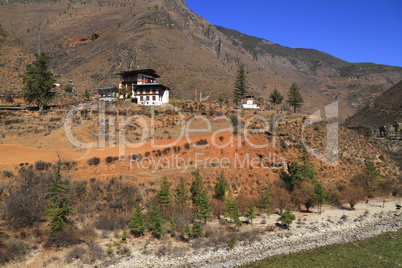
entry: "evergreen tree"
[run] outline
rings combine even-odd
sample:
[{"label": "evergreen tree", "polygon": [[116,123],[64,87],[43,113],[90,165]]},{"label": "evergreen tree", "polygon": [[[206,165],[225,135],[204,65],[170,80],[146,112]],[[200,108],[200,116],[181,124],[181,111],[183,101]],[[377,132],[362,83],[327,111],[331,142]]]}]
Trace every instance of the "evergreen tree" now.
[{"label": "evergreen tree", "polygon": [[268,189],[267,189],[261,193],[261,200],[259,204],[259,208],[264,212],[268,214],[271,212],[272,208],[272,204],[271,191]]},{"label": "evergreen tree", "polygon": [[90,96],[89,91],[86,89],[85,88],[84,94],[84,98],[87,102],[89,100]]},{"label": "evergreen tree", "polygon": [[254,205],[252,204],[250,204],[247,210],[244,214],[244,215],[250,222],[252,225],[252,222],[255,217],[255,212]]},{"label": "evergreen tree", "polygon": [[158,239],[162,237],[165,232],[163,225],[162,211],[161,210],[160,206],[157,202],[153,202],[153,203],[148,214],[148,228],[151,232],[154,237]]},{"label": "evergreen tree", "polygon": [[55,93],[53,89],[55,88],[55,76],[48,68],[49,57],[44,53],[34,55],[37,58],[30,64],[26,65],[26,72],[20,76],[23,80],[25,86],[22,88],[23,92],[23,96],[25,100],[29,104],[33,103],[37,106],[39,110],[42,110],[45,105],[52,99],[55,97]]},{"label": "evergreen tree", "polygon": [[365,163],[364,174],[369,178],[367,179],[371,182],[377,182],[379,179],[381,174],[380,172],[375,166],[373,162],[369,161],[370,162]]},{"label": "evergreen tree", "polygon": [[209,216],[210,216],[212,209],[210,204],[209,197],[206,190],[204,189],[203,189],[200,194],[197,195],[195,199],[196,201],[195,203],[197,211],[196,214],[196,218],[200,219],[204,219],[206,223]]},{"label": "evergreen tree", "polygon": [[381,176],[381,175],[380,171],[376,168],[373,162],[370,161],[365,163],[365,165],[362,176],[360,176],[362,180],[362,185],[364,190],[368,196],[372,195],[372,191],[373,187],[375,184],[379,184],[379,180]]},{"label": "evergreen tree", "polygon": [[224,172],[222,171],[219,177],[215,187],[215,197],[220,200],[224,200],[226,195],[226,193],[229,189],[229,183],[225,177]]},{"label": "evergreen tree", "polygon": [[294,82],[289,89],[288,98],[287,102],[294,107],[294,113],[296,113],[296,109],[301,107],[304,102],[303,98],[298,87]]},{"label": "evergreen tree", "polygon": [[316,182],[315,184],[314,193],[314,197],[318,205],[319,213],[320,215],[322,211],[322,206],[324,203],[326,197],[326,193],[324,188],[323,187],[320,183]]},{"label": "evergreen tree", "polygon": [[144,233],[146,229],[146,223],[144,215],[140,206],[141,205],[137,205],[132,217],[132,219],[129,224],[129,227],[132,233],[136,236],[142,236]]},{"label": "evergreen tree", "polygon": [[247,93],[248,85],[247,86],[246,75],[246,71],[244,65],[241,64],[239,67],[236,77],[236,80],[234,86],[234,101],[235,105],[238,105],[239,102],[242,101]]},{"label": "evergreen tree", "polygon": [[242,224],[242,223],[239,218],[238,204],[236,200],[232,200],[229,198],[228,197],[225,201],[225,204],[226,210],[230,218],[230,220],[233,220],[235,224],[236,227],[240,227]]},{"label": "evergreen tree", "polygon": [[183,227],[182,232],[182,238],[183,238],[187,241],[189,241],[193,236],[192,230],[188,224],[187,224]]},{"label": "evergreen tree", "polygon": [[162,179],[161,185],[156,197],[159,204],[163,207],[169,206],[172,202],[172,198],[170,189],[171,185],[168,181],[166,176],[165,175]]},{"label": "evergreen tree", "polygon": [[293,188],[293,186],[301,181],[312,179],[316,176],[316,172],[313,165],[311,164],[307,151],[303,150],[301,154],[298,158],[298,162],[294,163],[291,167],[289,171],[290,175],[290,182],[292,186]]},{"label": "evergreen tree", "polygon": [[51,217],[50,224],[50,229],[53,231],[59,231],[63,230],[67,228],[68,216],[72,212],[71,201],[67,195],[67,191],[70,185],[63,184],[61,178],[61,163],[60,158],[55,167],[55,172],[53,177],[52,177],[50,185],[48,189],[50,193],[50,198],[49,207],[46,212]]},{"label": "evergreen tree", "polygon": [[207,219],[210,215],[212,209],[210,204],[209,197],[206,190],[204,189],[203,180],[198,170],[196,170],[195,173],[195,177],[193,181],[190,189],[192,201],[195,206],[196,210],[196,213],[195,218],[200,219],[204,219],[206,224]]},{"label": "evergreen tree", "polygon": [[184,178],[180,178],[180,181],[175,190],[175,195],[176,201],[181,211],[185,210],[184,209],[188,204],[189,197],[188,192],[188,190],[185,184]]},{"label": "evergreen tree", "polygon": [[270,102],[276,106],[276,105],[281,104],[284,98],[282,94],[275,88],[273,92],[270,95]]},{"label": "evergreen tree", "polygon": [[191,194],[191,198],[194,204],[196,203],[196,197],[202,192],[203,188],[203,180],[199,172],[199,170],[196,170],[194,176],[195,176],[190,189]]},{"label": "evergreen tree", "polygon": [[283,225],[284,225],[289,229],[291,224],[295,218],[295,215],[291,212],[290,208],[286,208],[285,212],[281,214],[280,220]]},{"label": "evergreen tree", "polygon": [[195,222],[192,227],[192,236],[195,238],[202,237],[203,235],[203,230],[201,224],[197,223],[198,222]]}]

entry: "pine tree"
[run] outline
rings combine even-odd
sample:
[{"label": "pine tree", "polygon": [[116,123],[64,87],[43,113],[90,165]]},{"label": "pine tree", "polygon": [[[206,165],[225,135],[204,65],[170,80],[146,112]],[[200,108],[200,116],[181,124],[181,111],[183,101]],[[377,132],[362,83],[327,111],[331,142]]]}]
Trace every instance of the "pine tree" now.
[{"label": "pine tree", "polygon": [[199,170],[196,170],[194,175],[194,179],[191,186],[190,190],[191,194],[191,198],[194,204],[196,203],[196,197],[202,192],[203,188],[203,180],[199,172]]},{"label": "pine tree", "polygon": [[376,168],[373,162],[370,161],[366,163],[363,172],[363,176],[361,176],[362,180],[363,187],[365,191],[368,196],[372,194],[372,191],[373,185],[379,183],[379,178],[380,180],[381,175],[380,171]]},{"label": "pine tree", "polygon": [[166,176],[165,175],[162,179],[161,185],[156,197],[158,201],[159,204],[163,207],[169,206],[172,202],[172,198],[170,189],[171,185],[168,181]]},{"label": "pine tree", "polygon": [[311,164],[307,151],[303,150],[301,154],[298,158],[298,162],[294,163],[291,167],[289,171],[290,175],[290,182],[292,186],[293,188],[293,186],[301,181],[312,179],[316,176],[316,172],[313,165]]},{"label": "pine tree", "polygon": [[227,213],[231,221],[232,219],[235,224],[235,226],[239,228],[241,225],[242,227],[242,223],[239,218],[238,204],[236,200],[233,200],[229,198],[228,197],[225,201],[225,205]]},{"label": "pine tree", "polygon": [[250,222],[252,225],[252,222],[255,217],[255,212],[254,205],[252,204],[250,204],[247,210],[244,214],[244,215]]},{"label": "pine tree", "polygon": [[247,93],[248,85],[247,86],[246,75],[246,71],[244,65],[241,64],[239,67],[236,77],[236,80],[234,86],[234,101],[235,105],[238,105],[239,102],[242,101]]},{"label": "pine tree", "polygon": [[195,203],[197,211],[196,214],[196,218],[200,219],[204,219],[205,223],[206,223],[209,216],[210,216],[212,209],[210,204],[209,197],[206,190],[204,189],[196,196],[195,200],[197,201]]},{"label": "pine tree", "polygon": [[220,200],[224,200],[226,195],[226,193],[229,189],[229,183],[225,177],[224,172],[222,171],[219,177],[215,187],[215,197]]},{"label": "pine tree", "polygon": [[185,184],[184,178],[180,178],[180,181],[175,190],[175,195],[176,201],[179,207],[180,211],[182,211],[183,213],[184,208],[188,205],[189,197],[188,189],[187,188]]},{"label": "pine tree", "polygon": [[187,241],[189,241],[193,236],[192,230],[188,224],[186,224],[183,228],[181,233],[183,238]]},{"label": "pine tree", "polygon": [[289,89],[288,98],[287,102],[294,107],[294,113],[296,113],[296,109],[301,107],[304,102],[303,98],[298,87],[294,82]]},{"label": "pine tree", "polygon": [[200,219],[204,219],[206,224],[207,219],[210,215],[212,209],[210,204],[209,197],[206,190],[204,189],[203,180],[198,170],[196,170],[195,173],[195,177],[190,188],[191,196],[192,201],[196,209],[196,213],[195,218]]},{"label": "pine tree", "polygon": [[295,215],[291,212],[290,208],[286,208],[285,212],[281,214],[280,220],[283,225],[284,225],[289,229],[291,224],[295,218]]},{"label": "pine tree", "polygon": [[52,177],[50,185],[48,189],[50,193],[50,198],[49,207],[46,212],[51,218],[50,223],[50,227],[51,231],[60,231],[66,229],[68,221],[67,217],[72,212],[71,201],[67,195],[67,191],[70,185],[63,184],[61,180],[61,163],[60,158],[55,167],[55,172],[53,177]]},{"label": "pine tree", "polygon": [[150,210],[148,214],[148,228],[151,232],[154,237],[158,239],[162,237],[165,232],[163,225],[162,211],[161,210],[160,205],[156,202],[154,202],[151,206]]},{"label": "pine tree", "polygon": [[195,222],[192,227],[192,236],[195,238],[202,237],[203,235],[203,230],[201,224],[197,223],[198,222]]},{"label": "pine tree", "polygon": [[137,205],[132,217],[132,219],[129,224],[129,227],[132,233],[136,236],[142,236],[144,233],[146,229],[146,223],[144,215],[140,206],[141,205]]},{"label": "pine tree", "polygon": [[40,54],[35,54],[36,59],[30,64],[26,65],[26,72],[20,76],[23,80],[25,86],[22,88],[23,92],[23,96],[25,100],[29,104],[33,103],[37,106],[39,110],[42,110],[45,105],[52,99],[55,97],[55,93],[53,89],[55,88],[55,77],[53,73],[48,70],[48,66],[49,58],[44,52]]},{"label": "pine tree", "polygon": [[319,213],[320,215],[322,211],[322,206],[324,203],[326,197],[326,193],[324,188],[323,187],[320,183],[316,182],[315,184],[314,193],[314,197],[318,205]]},{"label": "pine tree", "polygon": [[270,102],[276,106],[276,105],[281,104],[284,98],[282,94],[275,88],[273,92],[270,95]]},{"label": "pine tree", "polygon": [[259,206],[260,209],[264,212],[268,214],[271,212],[272,208],[272,204],[271,191],[268,189],[267,189],[261,193],[261,200]]}]

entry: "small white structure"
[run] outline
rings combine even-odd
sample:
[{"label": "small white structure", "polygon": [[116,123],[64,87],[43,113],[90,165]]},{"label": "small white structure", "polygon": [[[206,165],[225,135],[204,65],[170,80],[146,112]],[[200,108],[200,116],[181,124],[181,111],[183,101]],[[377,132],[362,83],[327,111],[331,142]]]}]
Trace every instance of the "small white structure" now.
[{"label": "small white structure", "polygon": [[260,108],[259,104],[255,104],[254,101],[254,97],[252,96],[246,96],[245,101],[243,101],[242,107],[245,109],[260,109]]},{"label": "small white structure", "polygon": [[111,102],[119,98],[119,96],[118,89],[115,87],[109,87],[105,88],[100,88],[96,89],[99,100],[107,102]]}]

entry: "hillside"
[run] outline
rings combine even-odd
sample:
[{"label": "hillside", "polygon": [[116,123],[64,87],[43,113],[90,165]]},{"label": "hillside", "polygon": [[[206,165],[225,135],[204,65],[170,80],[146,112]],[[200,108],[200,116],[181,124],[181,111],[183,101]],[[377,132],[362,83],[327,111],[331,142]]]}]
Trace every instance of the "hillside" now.
[{"label": "hillside", "polygon": [[354,115],[346,121],[346,126],[353,128],[357,128],[361,127],[370,129],[391,125],[395,122],[402,123],[402,80],[377,97],[368,105],[359,111]]},{"label": "hillside", "polygon": [[[177,98],[192,99],[196,90],[200,91],[211,100],[232,95],[234,78],[239,63],[244,63],[248,71],[248,78],[251,93],[266,100],[275,87],[285,95],[293,81],[300,85],[306,100],[303,111],[309,114],[338,98],[342,120],[370,101],[375,95],[402,79],[402,68],[365,63],[352,64],[313,49],[293,49],[274,44],[262,39],[247,36],[233,30],[216,27],[201,17],[189,10],[183,1],[146,0],[81,2],[61,0],[56,2],[32,1],[27,2],[13,1],[3,1],[0,23],[8,33],[13,33],[19,42],[15,47],[21,50],[29,50],[31,55],[40,49],[51,56],[53,70],[61,75],[59,82],[64,84],[71,79],[78,92],[94,88],[115,85],[119,82],[115,72],[139,67],[156,69],[162,76],[161,82],[172,88],[172,95]],[[8,77],[1,78],[1,90],[19,91],[20,85],[15,83],[11,84]],[[13,60],[5,62],[4,69],[13,69]],[[17,73],[22,73],[24,64],[13,74],[16,81]]]}]

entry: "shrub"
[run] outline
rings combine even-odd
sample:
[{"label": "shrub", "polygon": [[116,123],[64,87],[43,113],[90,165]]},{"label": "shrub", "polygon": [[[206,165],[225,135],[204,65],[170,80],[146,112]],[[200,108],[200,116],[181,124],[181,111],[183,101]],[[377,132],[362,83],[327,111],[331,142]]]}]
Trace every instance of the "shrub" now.
[{"label": "shrub", "polygon": [[189,143],[186,143],[185,142],[184,147],[186,150],[190,149],[190,144]]},{"label": "shrub", "polygon": [[63,231],[55,231],[51,232],[47,240],[44,245],[45,248],[56,248],[67,247],[69,246],[78,244],[82,242],[79,237],[79,235],[76,229],[70,228]]},{"label": "shrub", "polygon": [[86,253],[86,251],[83,247],[79,246],[77,246],[73,248],[67,253],[65,261],[67,262],[65,263],[70,263],[76,259],[83,259],[83,257]]},{"label": "shrub", "polygon": [[95,166],[99,164],[100,163],[100,159],[98,157],[94,157],[92,158],[87,160],[87,162],[90,166],[95,165]]},{"label": "shrub", "polygon": [[131,255],[131,250],[128,248],[130,247],[124,246],[122,247],[121,248],[117,250],[117,254],[119,254],[119,255],[127,257]]},{"label": "shrub", "polygon": [[158,249],[156,252],[156,254],[158,257],[165,256],[170,254],[171,248],[165,244],[162,244]]},{"label": "shrub", "polygon": [[5,95],[4,100],[5,98],[5,101],[9,103],[13,103],[14,101],[13,96],[11,92],[7,92]]},{"label": "shrub", "polygon": [[138,161],[142,159],[142,158],[141,154],[137,153],[133,153],[135,154],[130,154],[130,159],[134,161]]},{"label": "shrub", "polygon": [[125,228],[127,225],[127,220],[122,216],[106,214],[102,214],[100,215],[99,215],[95,222],[95,227],[98,229],[103,230],[107,230],[111,231]]},{"label": "shrub", "polygon": [[115,161],[116,161],[115,158],[116,157],[109,156],[108,157],[107,156],[105,160],[106,162],[106,163],[110,164],[111,163]]},{"label": "shrub", "polygon": [[77,165],[77,162],[73,161],[66,161],[61,163],[62,165],[63,166],[69,170],[70,170]]},{"label": "shrub", "polygon": [[48,162],[41,161],[37,161],[36,163],[35,161],[35,169],[38,170],[46,170],[50,168],[52,164]]},{"label": "shrub", "polygon": [[8,225],[14,228],[31,226],[43,220],[44,216],[44,211],[46,210],[47,202],[43,197],[47,189],[46,181],[47,177],[38,177],[34,172],[32,168],[22,169],[19,175],[19,185],[9,190],[9,197],[4,201],[5,209],[5,213],[4,217]]},{"label": "shrub", "polygon": [[17,240],[18,241],[7,242],[9,243],[4,243],[0,242],[0,265],[13,261],[18,260],[22,260],[29,252],[31,248],[30,248],[29,244],[23,241]]},{"label": "shrub", "polygon": [[49,121],[52,122],[58,122],[62,121],[62,118],[60,117],[52,117],[52,119],[51,117]]},{"label": "shrub", "polygon": [[24,122],[20,119],[12,119],[4,121],[4,125],[17,124]]},{"label": "shrub", "polygon": [[2,175],[7,178],[10,178],[14,176],[15,175],[11,172],[6,170],[3,170]]},{"label": "shrub", "polygon": [[179,146],[174,146],[173,149],[175,153],[179,153],[181,151],[181,147]]},{"label": "shrub", "polygon": [[89,245],[88,260],[86,260],[90,263],[92,263],[95,261],[104,257],[104,251],[102,247],[99,244],[95,243],[90,243]]},{"label": "shrub", "polygon": [[209,142],[205,139],[202,139],[198,141],[197,140],[196,145],[207,145],[208,143]]},{"label": "shrub", "polygon": [[64,91],[68,93],[72,93],[73,91],[73,86],[71,84],[67,84],[66,86],[65,84]]}]

